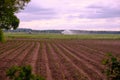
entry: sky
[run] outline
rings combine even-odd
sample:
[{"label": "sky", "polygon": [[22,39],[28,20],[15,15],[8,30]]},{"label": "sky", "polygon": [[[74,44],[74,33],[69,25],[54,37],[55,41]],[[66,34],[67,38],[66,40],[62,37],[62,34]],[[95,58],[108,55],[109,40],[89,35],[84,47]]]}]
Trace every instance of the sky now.
[{"label": "sky", "polygon": [[16,14],[19,19],[20,19],[20,23],[19,28],[29,28],[37,30],[43,30],[54,29],[59,30],[63,29],[68,30],[101,30],[120,31],[120,0],[31,0],[31,2],[27,5],[26,5],[25,9]]}]

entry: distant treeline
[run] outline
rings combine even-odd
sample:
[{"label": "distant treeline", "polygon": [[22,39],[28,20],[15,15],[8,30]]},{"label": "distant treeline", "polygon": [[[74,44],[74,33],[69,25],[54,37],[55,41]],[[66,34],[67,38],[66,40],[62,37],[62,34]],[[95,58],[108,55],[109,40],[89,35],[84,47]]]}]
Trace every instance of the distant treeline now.
[{"label": "distant treeline", "polygon": [[64,34],[120,34],[120,31],[94,31],[80,30],[35,30],[23,28],[19,28],[15,30],[4,30],[4,32],[14,32],[12,33],[17,32],[19,32],[32,33],[30,34],[35,33],[51,33]]},{"label": "distant treeline", "polygon": [[80,30],[71,30],[73,33],[78,34],[120,34],[120,31],[92,31]]},{"label": "distant treeline", "polygon": [[60,34],[63,33],[61,32],[65,30],[34,30],[30,29],[19,28],[15,30],[4,30],[4,32],[13,32],[13,33],[17,32],[21,32],[30,33],[56,33]]}]

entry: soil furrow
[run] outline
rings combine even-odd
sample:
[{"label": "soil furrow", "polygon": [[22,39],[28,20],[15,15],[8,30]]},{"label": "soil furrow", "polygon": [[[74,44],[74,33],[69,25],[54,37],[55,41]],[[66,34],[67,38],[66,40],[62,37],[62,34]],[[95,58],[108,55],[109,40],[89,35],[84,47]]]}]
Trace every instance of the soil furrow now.
[{"label": "soil furrow", "polygon": [[[19,43],[14,44],[13,42],[11,46],[11,44],[7,45],[7,43],[5,47],[4,45],[0,50],[0,55],[13,48],[15,48],[16,44],[17,44]],[[1,46],[1,45],[0,44],[0,46]],[[13,45],[14,45],[14,46],[13,47]]]},{"label": "soil furrow", "polygon": [[[75,72],[75,70],[73,68],[68,68],[68,65],[65,65],[69,63],[70,64],[69,62],[65,61],[65,59],[63,58],[63,56],[60,55],[60,53],[57,48],[55,44],[52,44],[52,47],[55,52],[54,54],[57,59],[55,60],[58,61],[58,62],[61,68],[63,69],[61,70],[64,75],[65,80],[79,80],[80,79],[80,80],[83,80],[84,77],[83,76],[82,77],[80,77],[81,75],[79,74],[79,78],[78,75],[76,75],[72,73],[77,73],[77,72]],[[72,65],[69,65],[69,67]],[[73,70],[72,69],[73,69]],[[72,70],[72,71],[71,71]],[[84,80],[85,80],[85,79]]]},{"label": "soil furrow", "polygon": [[[81,49],[77,50],[75,47],[75,49],[71,46],[66,45],[62,44],[60,45],[64,47],[67,49],[72,53],[75,53],[73,54],[84,60],[95,66],[100,70],[102,71],[103,67],[103,66],[99,64],[103,61],[99,60],[101,61],[97,61],[94,57],[95,57],[94,54],[88,55],[86,54],[90,54],[86,51],[84,51]],[[92,59],[91,57],[92,55]]]},{"label": "soil furrow", "polygon": [[81,73],[86,76],[88,76],[86,77],[90,80],[92,80],[91,76],[86,73],[83,69],[84,68],[80,68],[71,60],[72,59],[67,56],[64,54],[68,54],[64,52],[66,50],[64,50],[60,47],[58,45],[56,46],[58,51],[61,52],[61,55],[75,67],[73,68],[75,68]]},{"label": "soil furrow", "polygon": [[28,45],[26,49],[18,56],[16,56],[18,57],[14,59],[19,62],[17,62],[18,64],[19,65],[23,65],[25,58],[26,60],[27,55],[30,55],[28,54],[32,51],[31,50],[34,46],[34,42],[31,42],[30,45]]},{"label": "soil furrow", "polygon": [[[98,80],[101,80],[101,76],[102,78],[103,76],[97,68],[86,61],[80,58],[75,55],[73,55],[75,54],[69,51],[69,50],[64,47],[61,47],[61,45],[59,45],[62,49],[66,51],[66,53],[69,53],[64,55],[69,56],[72,61],[78,66],[84,70],[85,73],[86,71],[89,76],[91,75],[91,78]],[[93,72],[95,75],[92,75]],[[70,57],[70,55],[71,55],[71,56]],[[80,65],[81,64],[83,65]],[[92,73],[91,74],[91,72],[92,72]]]},{"label": "soil furrow", "polygon": [[46,44],[44,42],[43,47],[43,54],[45,59],[46,67],[47,76],[46,80],[53,80],[52,75],[50,68],[50,64],[49,63],[47,51]]},{"label": "soil furrow", "polygon": [[[50,54],[52,58],[54,60],[52,61],[53,64],[50,65],[55,65],[55,66],[53,66],[54,69],[56,67],[57,68],[56,71],[57,73],[55,73],[56,75],[55,77],[60,77],[54,80],[67,80],[65,79],[65,74],[64,74],[64,71],[63,72],[62,65],[60,64],[57,55],[55,55],[55,52],[54,49],[52,48],[51,44],[48,44],[48,47],[50,51],[49,51],[49,53],[52,53]],[[54,61],[54,63],[53,62]],[[57,75],[57,74],[59,74]]]},{"label": "soil furrow", "polygon": [[35,49],[36,44],[37,43],[33,42],[34,47],[33,45],[32,47],[28,53],[27,53],[22,61],[22,64],[20,65],[30,65],[33,54],[34,49]]},{"label": "soil furrow", "polygon": [[13,47],[10,48],[10,50],[4,52],[0,55],[0,59],[4,58],[5,57],[7,56],[5,55],[11,55],[9,54],[15,51],[13,50],[17,50],[20,46],[21,48],[20,44],[21,46],[21,43],[19,43],[15,46],[14,44]]},{"label": "soil furrow", "polygon": [[33,72],[35,75],[36,71],[36,63],[38,56],[39,49],[40,45],[39,42],[37,42],[35,47],[34,48],[33,52],[34,56],[33,54],[31,61],[31,65],[33,69]]},{"label": "soil furrow", "polygon": [[43,47],[44,43],[43,45],[41,41],[39,44],[40,44],[38,56],[36,66],[36,74],[40,75],[46,78],[47,76],[46,65],[43,51]]}]

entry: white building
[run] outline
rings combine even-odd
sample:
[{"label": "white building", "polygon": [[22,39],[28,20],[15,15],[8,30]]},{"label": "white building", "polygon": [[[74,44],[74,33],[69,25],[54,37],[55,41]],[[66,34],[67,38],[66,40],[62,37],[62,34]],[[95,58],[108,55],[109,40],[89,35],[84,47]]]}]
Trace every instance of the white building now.
[{"label": "white building", "polygon": [[71,35],[74,34],[71,30],[65,30],[61,33],[63,34],[67,34]]}]

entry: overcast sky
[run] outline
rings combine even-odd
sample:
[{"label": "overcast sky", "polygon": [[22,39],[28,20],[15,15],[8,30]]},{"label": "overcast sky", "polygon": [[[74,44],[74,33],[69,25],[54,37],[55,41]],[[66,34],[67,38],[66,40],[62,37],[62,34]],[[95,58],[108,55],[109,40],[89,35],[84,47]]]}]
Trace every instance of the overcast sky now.
[{"label": "overcast sky", "polygon": [[25,8],[25,10],[21,11],[22,12],[16,14],[21,21],[19,27],[20,28],[27,28],[43,30],[46,29],[64,29],[69,30],[67,29],[82,30],[118,30],[116,31],[120,30],[120,0],[31,0],[31,1]]}]

